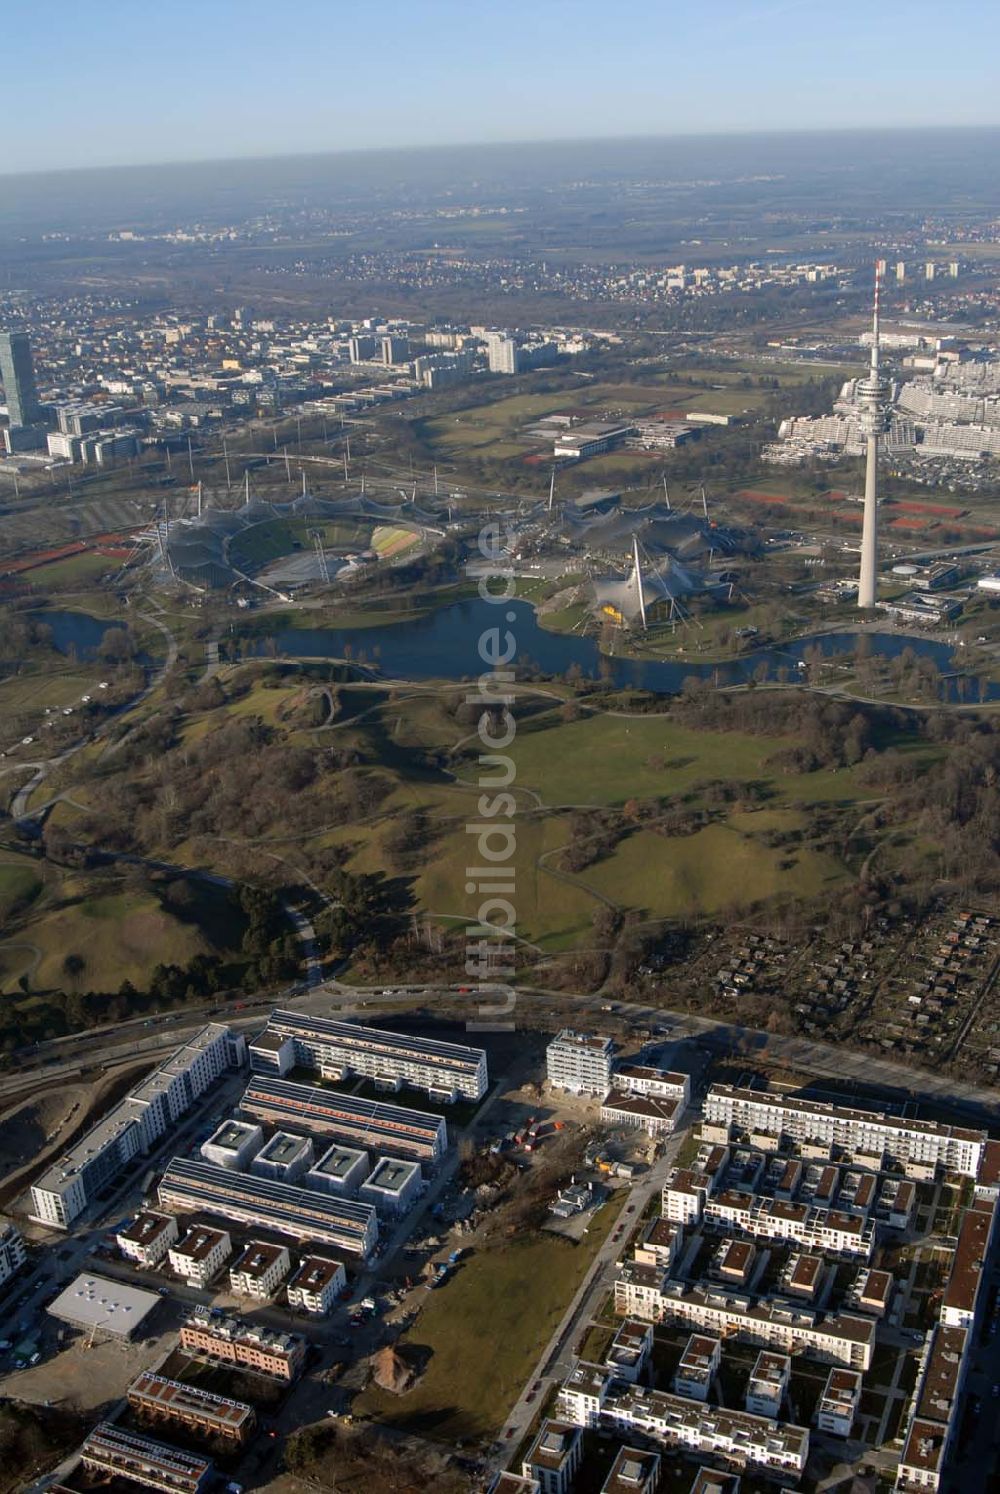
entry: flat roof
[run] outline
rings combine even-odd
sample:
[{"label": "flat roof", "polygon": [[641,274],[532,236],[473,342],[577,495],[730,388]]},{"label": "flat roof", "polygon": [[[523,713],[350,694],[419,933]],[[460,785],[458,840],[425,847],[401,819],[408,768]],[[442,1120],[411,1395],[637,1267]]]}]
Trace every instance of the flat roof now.
[{"label": "flat roof", "polygon": [[248,1420],[254,1419],[254,1410],[249,1404],[220,1396],[211,1392],[170,1379],[145,1370],[130,1385],[127,1393],[130,1401],[139,1399],[180,1416],[192,1416],[211,1419],[224,1428],[241,1429]]},{"label": "flat roof", "polygon": [[302,1240],[322,1239],[326,1232],[336,1232],[339,1244],[363,1244],[368,1230],[374,1226],[375,1211],[370,1205],[254,1175],[237,1173],[212,1164],[175,1157],[169,1164],[159,1186],[160,1199],[170,1198],[182,1212],[201,1212],[244,1223],[243,1214],[252,1213],[254,1228],[275,1230]]},{"label": "flat roof", "polygon": [[736,1103],[768,1106],[844,1122],[853,1122],[985,1144],[988,1134],[984,1131],[913,1119],[903,1119],[878,1110],[868,1111],[856,1106],[840,1106],[772,1092],[722,1084],[713,1084],[708,1093],[706,1105],[714,1098],[730,1099]]},{"label": "flat roof", "polygon": [[262,1134],[259,1125],[234,1119],[224,1120],[204,1145],[235,1151],[240,1149],[245,1142],[255,1136]]},{"label": "flat roof", "polygon": [[289,1132],[278,1130],[258,1154],[256,1161],[265,1160],[285,1164],[300,1156],[303,1152],[312,1150],[312,1142],[310,1138],[302,1137]]},{"label": "flat roof", "polygon": [[990,1240],[993,1218],[993,1206],[992,1202],[978,1201],[966,1210],[959,1230],[958,1241],[952,1260],[952,1267],[942,1301],[942,1307],[970,1312],[974,1309]]},{"label": "flat roof", "polygon": [[157,1294],[86,1272],[77,1276],[47,1308],[48,1313],[62,1321],[81,1327],[92,1328],[121,1337],[131,1336],[160,1300]]},{"label": "flat roof", "polygon": [[642,1490],[647,1482],[654,1480],[662,1458],[658,1452],[621,1446],[601,1490],[601,1494],[635,1494],[636,1490]]},{"label": "flat roof", "polygon": [[368,1155],[364,1150],[346,1147],[335,1143],[310,1167],[310,1172],[341,1178],[348,1175],[360,1162],[367,1163]]},{"label": "flat roof", "polygon": [[117,1235],[118,1241],[125,1240],[137,1244],[144,1245],[157,1238],[166,1229],[175,1223],[174,1216],[158,1211],[144,1210],[139,1213],[124,1230],[118,1231]]},{"label": "flat roof", "polygon": [[170,1247],[170,1252],[195,1260],[203,1260],[228,1239],[226,1232],[211,1226],[194,1224],[187,1227],[183,1236]]},{"label": "flat roof", "polygon": [[320,1293],[330,1282],[335,1280],[344,1269],[343,1263],[335,1259],[312,1255],[302,1258],[297,1270],[288,1283],[289,1287],[296,1287]]},{"label": "flat roof", "polygon": [[389,1191],[399,1191],[415,1176],[422,1176],[419,1163],[408,1161],[402,1161],[392,1158],[381,1158],[378,1162],[366,1181],[362,1184],[362,1188],[376,1187]]},{"label": "flat roof", "polygon": [[260,1241],[252,1240],[245,1247],[231,1269],[231,1273],[243,1273],[254,1276],[263,1274],[280,1259],[282,1255],[287,1255],[287,1247]]},{"label": "flat roof", "polygon": [[330,1019],[276,1009],[270,1017],[266,1031],[276,1033],[282,1038],[296,1036],[350,1049],[365,1049],[372,1052],[382,1052],[403,1061],[415,1061],[441,1068],[477,1072],[486,1059],[485,1050],[438,1040],[412,1036],[389,1030],[336,1019]]},{"label": "flat roof", "polygon": [[602,1102],[602,1109],[650,1119],[672,1120],[678,1109],[679,1101],[671,1097],[640,1094],[618,1090],[611,1090]]}]

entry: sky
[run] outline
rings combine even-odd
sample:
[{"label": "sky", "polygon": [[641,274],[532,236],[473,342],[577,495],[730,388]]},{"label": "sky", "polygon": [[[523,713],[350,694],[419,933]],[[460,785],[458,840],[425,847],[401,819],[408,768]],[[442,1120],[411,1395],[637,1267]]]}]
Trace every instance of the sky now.
[{"label": "sky", "polygon": [[423,145],[774,130],[1000,124],[1000,7],[978,0],[739,0],[284,0],[139,0],[48,0],[43,4],[11,4],[3,20],[3,138],[0,173]]}]

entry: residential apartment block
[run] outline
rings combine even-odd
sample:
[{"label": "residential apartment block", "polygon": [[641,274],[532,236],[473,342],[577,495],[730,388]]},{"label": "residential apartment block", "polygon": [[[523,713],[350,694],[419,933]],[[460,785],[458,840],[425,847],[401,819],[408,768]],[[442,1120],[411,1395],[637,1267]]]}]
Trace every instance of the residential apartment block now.
[{"label": "residential apartment block", "polygon": [[848,1154],[877,1158],[886,1155],[918,1172],[942,1168],[975,1178],[988,1140],[984,1131],[894,1116],[884,1112],[838,1106],[765,1091],[724,1085],[712,1085],[705,1101],[705,1121],[751,1135],[762,1133],[796,1142],[817,1142]]},{"label": "residential apartment block", "polygon": [[430,1039],[413,1037],[373,1027],[276,1009],[263,1034],[249,1045],[252,1071],[284,1078],[295,1067],[317,1070],[324,1078],[339,1079],[362,1076],[372,1079],[378,1086],[393,1091],[405,1086],[424,1091],[437,1100],[450,1102],[457,1099],[480,1100],[488,1088],[487,1058],[484,1050]]},{"label": "residential apartment block", "polygon": [[536,1480],[541,1494],[568,1494],[582,1459],[582,1437],[580,1427],[563,1421],[546,1420],[542,1425],[522,1464],[522,1476]]},{"label": "residential apartment block", "polygon": [[632,1093],[616,1088],[608,1093],[602,1102],[601,1113],[601,1123],[606,1126],[638,1129],[644,1131],[652,1137],[671,1134],[675,1128],[682,1112],[682,1101],[676,1098],[666,1097],[645,1093]]},{"label": "residential apartment block", "polygon": [[15,1225],[9,1221],[3,1220],[0,1224],[0,1286],[7,1282],[26,1261],[27,1257],[23,1237]]},{"label": "residential apartment block", "polygon": [[256,1424],[255,1411],[249,1404],[231,1399],[147,1371],[140,1374],[127,1390],[128,1405],[145,1421],[177,1426],[199,1435],[224,1441],[234,1447],[242,1446],[251,1436]]},{"label": "residential apartment block", "polygon": [[330,1312],[346,1286],[346,1273],[342,1262],[311,1254],[302,1259],[297,1270],[288,1282],[286,1293],[289,1306],[315,1316],[325,1316]]},{"label": "residential apartment block", "polygon": [[835,1368],[830,1371],[816,1409],[815,1418],[818,1429],[829,1434],[846,1438],[850,1437],[860,1401],[863,1385],[862,1376],[858,1372],[843,1368]]},{"label": "residential apartment block", "polygon": [[216,1475],[213,1463],[205,1458],[159,1442],[138,1433],[127,1431],[112,1423],[106,1422],[98,1425],[85,1440],[80,1450],[81,1462],[86,1470],[106,1479],[121,1478],[146,1490],[160,1491],[164,1494],[205,1494],[215,1483]]},{"label": "residential apartment block", "polygon": [[222,1025],[211,1023],[181,1046],[155,1072],[142,1081],[32,1186],[32,1217],[42,1224],[66,1230],[98,1192],[120,1175],[134,1158],[144,1155],[225,1072],[245,1064],[245,1038]]},{"label": "residential apartment block", "polygon": [[232,1244],[228,1232],[199,1225],[192,1225],[185,1232],[167,1251],[170,1268],[191,1286],[206,1286],[214,1280],[232,1254]]},{"label": "residential apartment block", "polygon": [[260,1241],[250,1241],[230,1269],[229,1276],[231,1288],[234,1294],[266,1302],[275,1295],[291,1268],[290,1256],[287,1247]]},{"label": "residential apartment block", "polygon": [[180,1346],[211,1361],[242,1365],[258,1373],[283,1381],[292,1382],[301,1374],[305,1361],[307,1343],[300,1336],[274,1332],[233,1317],[213,1318],[204,1310],[197,1310],[181,1325]]},{"label": "residential apartment block", "polygon": [[171,1215],[147,1210],[139,1213],[133,1221],[116,1235],[116,1243],[123,1256],[134,1261],[143,1268],[153,1267],[167,1254],[168,1250],[179,1238],[179,1222]]},{"label": "residential apartment block", "polygon": [[547,1078],[552,1085],[576,1094],[593,1095],[603,1099],[611,1087],[614,1046],[610,1038],[578,1032],[566,1027],[548,1046],[546,1052]]},{"label": "residential apartment block", "polygon": [[233,1172],[209,1164],[176,1157],[170,1162],[158,1187],[158,1197],[161,1207],[188,1214],[202,1213],[238,1224],[336,1248],[364,1258],[371,1252],[378,1238],[377,1213],[372,1206],[293,1185]]},{"label": "residential apartment block", "polygon": [[347,1146],[400,1156],[433,1168],[447,1148],[447,1126],[443,1117],[392,1104],[262,1075],[252,1078],[241,1101],[241,1111],[267,1124],[301,1130],[338,1141]]}]

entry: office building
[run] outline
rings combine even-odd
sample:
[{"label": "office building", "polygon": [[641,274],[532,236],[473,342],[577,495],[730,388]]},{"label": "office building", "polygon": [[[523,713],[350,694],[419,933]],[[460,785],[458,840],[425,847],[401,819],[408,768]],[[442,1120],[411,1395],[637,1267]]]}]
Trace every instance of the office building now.
[{"label": "office building", "polygon": [[568,1494],[582,1460],[582,1437],[580,1427],[561,1421],[549,1419],[544,1421],[522,1464],[522,1476],[536,1480],[542,1494]]},{"label": "office building", "polygon": [[324,1079],[342,1080],[360,1076],[372,1079],[380,1087],[394,1090],[404,1086],[421,1090],[437,1100],[449,1101],[459,1098],[476,1101],[484,1096],[488,1087],[487,1059],[484,1050],[431,1039],[419,1038],[354,1023],[277,1010],[272,1015],[263,1034],[251,1043],[249,1051],[252,1072],[283,1078],[294,1068],[316,1069]]},{"label": "office building", "polygon": [[205,1287],[214,1280],[232,1254],[232,1244],[228,1232],[199,1225],[191,1225],[185,1233],[167,1252],[170,1268],[190,1286]]},{"label": "office building", "polygon": [[23,1237],[14,1224],[6,1220],[0,1220],[0,1286],[7,1282],[25,1263],[27,1258]]},{"label": "office building", "polygon": [[424,1187],[419,1164],[391,1158],[381,1158],[369,1176],[361,1185],[358,1194],[359,1200],[373,1205],[380,1216],[396,1217],[406,1212],[420,1195]]},{"label": "office building", "polygon": [[661,1466],[661,1455],[653,1451],[624,1446],[619,1450],[601,1489],[601,1494],[654,1494],[659,1485]]},{"label": "office building", "polygon": [[759,1133],[800,1144],[819,1144],[825,1148],[878,1158],[886,1154],[905,1168],[932,1174],[939,1167],[975,1178],[988,1140],[984,1131],[891,1115],[885,1112],[863,1110],[759,1090],[714,1084],[706,1095],[705,1121],[752,1136]]},{"label": "office building", "polygon": [[180,1333],[180,1347],[214,1362],[240,1365],[260,1374],[289,1383],[298,1378],[304,1368],[307,1344],[299,1335],[277,1333],[234,1317],[211,1317],[206,1309],[197,1309],[182,1325]]},{"label": "office building", "polygon": [[32,1186],[32,1219],[51,1227],[65,1230],[84,1210],[94,1197],[116,1180],[134,1159],[147,1153],[227,1070],[241,1068],[245,1061],[245,1039],[221,1024],[209,1024],[175,1051],[154,1073],[145,1078]]},{"label": "office building", "polygon": [[270,1125],[289,1127],[342,1142],[348,1146],[396,1155],[433,1167],[444,1154],[448,1142],[445,1118],[381,1101],[258,1075],[251,1080],[240,1104],[243,1112]]},{"label": "office building", "polygon": [[112,1423],[105,1422],[98,1425],[87,1437],[80,1450],[80,1459],[86,1470],[109,1480],[120,1479],[139,1485],[143,1490],[161,1491],[165,1494],[207,1494],[217,1481],[213,1463],[205,1458],[159,1442],[138,1433],[127,1431]]},{"label": "office building", "polygon": [[255,1412],[249,1404],[228,1398],[146,1371],[135,1379],[127,1390],[128,1405],[143,1421],[177,1426],[197,1436],[224,1442],[234,1447],[240,1447],[248,1441],[256,1425]]},{"label": "office building", "polygon": [[313,1144],[310,1138],[278,1130],[250,1163],[250,1171],[256,1175],[282,1182],[297,1182],[314,1162]]},{"label": "office building", "polygon": [[228,1119],[221,1124],[210,1138],[201,1145],[200,1152],[202,1158],[208,1163],[236,1171],[245,1170],[265,1142],[262,1127],[237,1120]]},{"label": "office building", "polygon": [[289,1307],[318,1317],[327,1315],[346,1288],[346,1273],[342,1262],[316,1255],[303,1257],[297,1270],[288,1283],[286,1291]]},{"label": "office building", "polygon": [[547,1078],[552,1085],[575,1094],[593,1095],[603,1099],[611,1087],[614,1046],[609,1037],[582,1033],[566,1028],[548,1045],[546,1052]]},{"label": "office building", "polygon": [[704,1402],[709,1399],[713,1381],[719,1369],[721,1361],[721,1343],[718,1338],[692,1333],[683,1350],[674,1377],[674,1389],[677,1395]]},{"label": "office building", "polygon": [[749,1413],[775,1420],[780,1417],[782,1405],[791,1378],[791,1359],[787,1356],[762,1349],[751,1372],[746,1391],[745,1408]]},{"label": "office building", "polygon": [[26,332],[0,332],[0,381],[3,385],[11,428],[31,427],[37,424],[41,418],[30,339]]},{"label": "office building", "polygon": [[150,1268],[158,1264],[167,1254],[169,1247],[180,1238],[178,1221],[173,1216],[155,1211],[146,1210],[141,1212],[122,1230],[116,1234],[116,1243],[123,1256],[136,1262],[140,1267]]},{"label": "office building", "polygon": [[816,1409],[815,1418],[818,1429],[829,1434],[846,1438],[850,1437],[859,1404],[863,1386],[862,1376],[858,1372],[842,1368],[832,1368],[829,1374]]},{"label": "office building", "polygon": [[325,1195],[309,1189],[228,1171],[205,1163],[176,1158],[170,1162],[157,1191],[161,1207],[189,1214],[204,1214],[231,1222],[350,1252],[363,1258],[375,1247],[378,1231],[375,1209],[370,1205]]},{"label": "office building", "polygon": [[290,1256],[286,1246],[251,1240],[229,1270],[230,1287],[234,1294],[265,1302],[275,1295],[291,1268]]},{"label": "office building", "polygon": [[368,1175],[370,1168],[368,1153],[360,1150],[335,1144],[327,1149],[307,1172],[302,1180],[304,1185],[328,1193],[351,1197],[355,1196],[361,1184]]}]

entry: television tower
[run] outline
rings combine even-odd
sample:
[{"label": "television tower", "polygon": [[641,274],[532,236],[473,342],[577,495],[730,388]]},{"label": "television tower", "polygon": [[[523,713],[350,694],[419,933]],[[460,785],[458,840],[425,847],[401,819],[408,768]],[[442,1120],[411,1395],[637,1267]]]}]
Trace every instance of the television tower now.
[{"label": "television tower", "polygon": [[858,606],[862,609],[871,609],[877,604],[877,556],[878,544],[877,471],[879,440],[888,431],[890,391],[888,381],[881,375],[879,367],[879,312],[880,276],[876,268],[871,362],[868,376],[857,383],[856,392],[862,433],[866,436],[866,469],[863,526],[858,594]]}]

